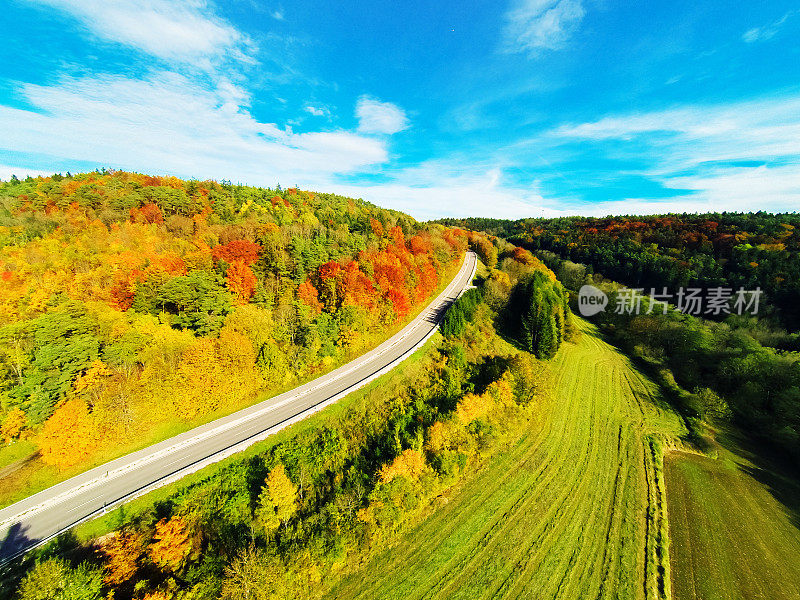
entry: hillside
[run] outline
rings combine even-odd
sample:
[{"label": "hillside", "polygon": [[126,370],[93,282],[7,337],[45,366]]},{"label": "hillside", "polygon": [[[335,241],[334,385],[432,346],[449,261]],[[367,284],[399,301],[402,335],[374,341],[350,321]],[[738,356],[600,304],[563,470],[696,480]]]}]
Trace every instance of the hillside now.
[{"label": "hillside", "polygon": [[399,544],[376,557],[364,569],[335,587],[329,598],[566,598],[671,598],[662,449],[683,432],[680,420],[660,398],[658,388],[636,371],[625,357],[599,338],[595,327],[583,322],[578,342],[564,345],[550,366],[553,382],[551,401],[537,405],[536,420],[523,430],[508,450],[486,465],[478,475],[444,498],[441,508],[400,540]]},{"label": "hillside", "polygon": [[210,181],[185,181],[123,172],[107,171],[0,183],[0,424],[0,435],[7,444],[0,452],[0,504],[108,459],[242,407],[339,365],[383,340],[422,305],[447,278],[468,244],[464,232],[415,222],[411,217],[354,199],[289,189],[263,189]]},{"label": "hillside", "polygon": [[494,253],[498,268],[481,267],[475,288],[457,300],[443,332],[389,374],[312,416],[223,461],[148,494],[33,551],[0,572],[0,593],[24,599],[57,597],[56,590],[83,588],[87,599],[112,595],[119,600],[168,599],[313,598],[324,594],[331,584],[383,549],[439,503],[442,494],[473,477],[484,462],[502,454],[513,440],[547,411],[550,387],[547,364],[498,336],[494,323],[508,308],[513,289],[525,284],[516,301],[533,311],[535,298],[547,297],[556,300],[530,318],[530,335],[513,341],[520,346],[541,338],[531,349],[554,353],[575,330],[562,289],[551,272],[526,252],[507,245]]}]

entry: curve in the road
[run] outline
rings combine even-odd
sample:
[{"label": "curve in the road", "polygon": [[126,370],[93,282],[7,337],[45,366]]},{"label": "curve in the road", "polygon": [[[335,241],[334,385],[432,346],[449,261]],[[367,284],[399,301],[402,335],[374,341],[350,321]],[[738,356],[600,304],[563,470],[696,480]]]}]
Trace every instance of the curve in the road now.
[{"label": "curve in the road", "polygon": [[468,252],[458,273],[442,293],[400,332],[373,350],[335,370],[295,389],[86,472],[45,490],[0,511],[0,565],[55,537],[74,526],[115,506],[225,458],[320,410],[393,368],[425,343],[435,332],[445,310],[463,292],[473,279],[477,262],[476,254]]}]

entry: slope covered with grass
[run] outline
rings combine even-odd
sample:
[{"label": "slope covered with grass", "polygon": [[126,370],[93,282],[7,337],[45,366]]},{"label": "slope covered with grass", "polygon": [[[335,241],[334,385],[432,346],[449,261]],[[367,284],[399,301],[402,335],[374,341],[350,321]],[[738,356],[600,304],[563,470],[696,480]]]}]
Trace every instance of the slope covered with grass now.
[{"label": "slope covered with grass", "polygon": [[665,474],[667,482],[674,600],[726,600],[758,598],[785,600],[800,598],[800,530],[797,526],[797,515],[792,513],[771,494],[799,497],[800,488],[786,480],[774,480],[768,489],[747,471],[761,477],[767,473],[740,457],[719,447],[720,459],[680,453],[669,453],[665,460]]},{"label": "slope covered with grass", "polygon": [[377,556],[365,569],[336,586],[329,598],[536,598],[540,599],[611,598],[669,598],[664,483],[660,461],[662,441],[683,433],[680,421],[671,411],[663,408],[653,384],[641,376],[625,357],[599,338],[594,327],[582,322],[582,334],[576,344],[566,343],[554,360],[555,391],[550,406],[543,407],[538,423],[527,429],[509,451],[489,462],[481,473],[439,503],[442,507],[400,540],[397,546]]}]

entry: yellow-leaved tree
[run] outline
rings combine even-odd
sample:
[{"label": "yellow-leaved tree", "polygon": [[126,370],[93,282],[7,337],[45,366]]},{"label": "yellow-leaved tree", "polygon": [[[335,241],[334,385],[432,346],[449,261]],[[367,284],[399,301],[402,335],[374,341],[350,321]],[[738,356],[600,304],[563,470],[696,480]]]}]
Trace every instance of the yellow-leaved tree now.
[{"label": "yellow-leaved tree", "polygon": [[267,532],[272,533],[282,526],[285,528],[289,521],[296,513],[299,507],[297,486],[290,480],[283,465],[279,464],[270,471],[260,494],[256,517]]},{"label": "yellow-leaved tree", "polygon": [[402,476],[412,480],[417,480],[427,467],[423,454],[417,450],[411,449],[406,449],[401,454],[396,457],[392,463],[383,466],[380,471],[380,480],[384,483],[388,483],[398,476]]},{"label": "yellow-leaved tree", "polygon": [[466,425],[477,419],[485,416],[491,410],[493,403],[491,396],[487,393],[481,395],[467,394],[459,401],[456,410],[456,414],[460,422]]},{"label": "yellow-leaved tree", "polygon": [[163,519],[157,523],[154,538],[154,542],[149,549],[150,556],[154,563],[163,569],[178,571],[190,557],[197,548],[196,540],[188,523],[182,517],[176,516],[168,520]]},{"label": "yellow-leaved tree", "polygon": [[25,412],[18,408],[14,408],[9,412],[0,428],[0,436],[5,442],[9,443],[20,436],[25,427],[27,419]]},{"label": "yellow-leaved tree", "polygon": [[104,363],[99,360],[95,360],[87,370],[85,374],[81,375],[75,382],[74,387],[75,392],[80,396],[84,397],[90,410],[96,405],[109,381],[111,373]]}]

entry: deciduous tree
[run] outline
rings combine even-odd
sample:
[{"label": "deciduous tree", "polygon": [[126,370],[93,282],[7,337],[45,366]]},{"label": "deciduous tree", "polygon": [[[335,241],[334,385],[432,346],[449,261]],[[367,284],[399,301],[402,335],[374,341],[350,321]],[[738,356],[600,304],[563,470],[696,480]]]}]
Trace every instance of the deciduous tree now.
[{"label": "deciduous tree", "polygon": [[161,568],[178,572],[196,548],[196,541],[193,536],[189,525],[182,517],[174,516],[168,520],[164,518],[156,524],[154,539],[148,550],[152,561]]},{"label": "deciduous tree", "polygon": [[83,399],[75,397],[67,400],[57,408],[53,414],[45,423],[39,437],[39,445],[42,458],[46,463],[55,465],[62,469],[70,468],[82,462],[96,450],[96,446],[100,438],[97,425],[89,412]]},{"label": "deciduous tree", "polygon": [[298,507],[298,495],[297,486],[289,479],[282,464],[279,464],[271,470],[266,479],[265,484],[259,497],[259,502],[257,510],[257,518],[267,531],[273,531],[282,526],[286,526],[288,522],[297,511]]},{"label": "deciduous tree", "polygon": [[104,580],[107,585],[117,586],[132,578],[139,568],[139,560],[142,556],[146,548],[145,541],[143,534],[133,529],[127,529],[114,532],[108,536],[101,544],[101,551],[105,558],[105,573]]},{"label": "deciduous tree", "polygon": [[27,420],[26,414],[20,408],[15,407],[7,414],[0,430],[0,438],[9,443],[13,440],[19,437],[22,432],[25,428]]},{"label": "deciduous tree", "polygon": [[427,467],[423,454],[417,450],[411,449],[406,449],[389,464],[383,466],[380,471],[380,481],[387,484],[397,477],[405,477],[411,480],[417,480]]},{"label": "deciduous tree", "polygon": [[103,581],[102,572],[98,569],[82,564],[73,570],[66,561],[58,558],[50,558],[36,564],[24,577],[19,588],[19,600],[100,600]]}]

